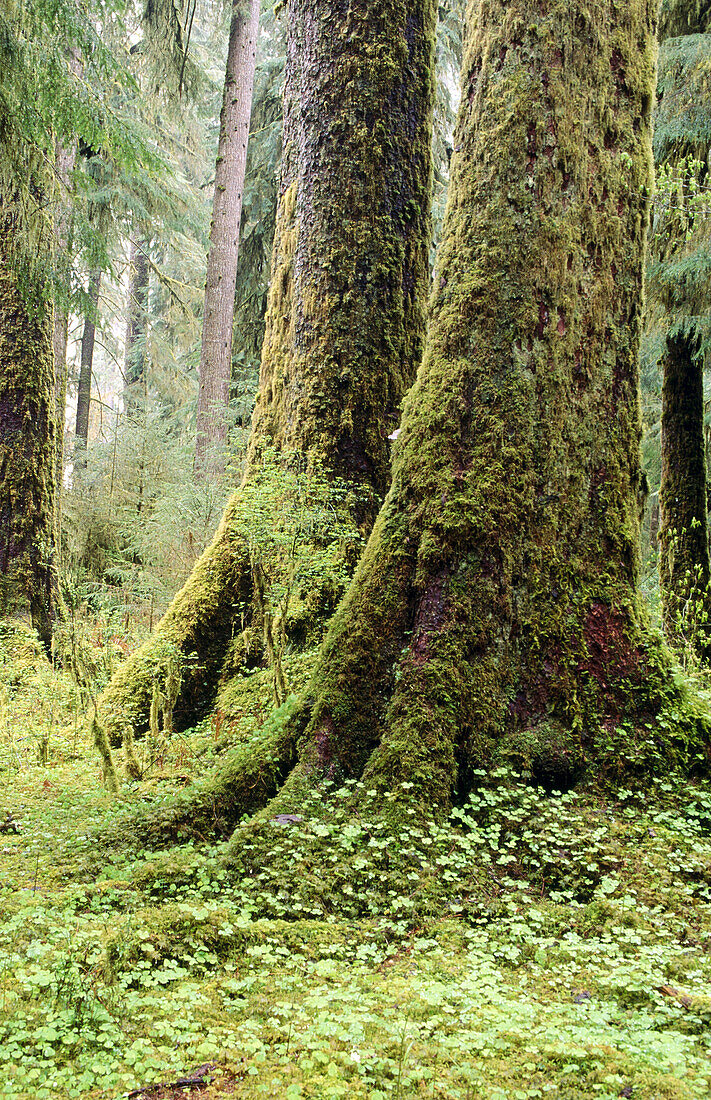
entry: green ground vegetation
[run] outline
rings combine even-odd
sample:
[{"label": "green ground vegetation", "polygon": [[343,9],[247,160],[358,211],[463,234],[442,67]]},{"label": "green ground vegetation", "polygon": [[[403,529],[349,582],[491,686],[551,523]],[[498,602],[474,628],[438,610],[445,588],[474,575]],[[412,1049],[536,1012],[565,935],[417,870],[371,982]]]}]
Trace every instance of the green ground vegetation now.
[{"label": "green ground vegetation", "polygon": [[[515,1100],[538,1097],[690,1100],[710,1094],[711,784],[659,772],[635,789],[592,786],[565,793],[544,790],[506,767],[479,776],[479,790],[439,823],[416,814],[394,831],[367,791],[356,783],[314,786],[297,814],[262,822],[250,849],[250,821],[242,823],[239,849],[193,841],[150,852],[132,845],[104,850],[99,839],[149,796],[170,806],[188,780],[208,775],[229,744],[249,744],[252,729],[273,704],[270,672],[263,669],[223,690],[213,719],[172,739],[142,785],[127,784],[118,798],[108,796],[89,734],[74,722],[78,690],[70,673],[52,670],[31,631],[8,626],[0,639],[0,1096],[8,1100],[116,1097],[140,1086],[177,1080],[200,1065],[214,1065],[204,1097],[339,1097]],[[85,662],[102,668],[102,649],[115,643],[85,633]],[[302,659],[287,654],[288,672],[298,690],[309,671]]]}]

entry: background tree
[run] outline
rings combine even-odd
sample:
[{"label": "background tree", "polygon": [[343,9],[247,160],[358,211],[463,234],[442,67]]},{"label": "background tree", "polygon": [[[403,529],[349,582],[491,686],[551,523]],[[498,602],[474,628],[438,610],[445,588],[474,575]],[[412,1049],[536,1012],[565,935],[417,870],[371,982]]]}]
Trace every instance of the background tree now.
[{"label": "background tree", "polygon": [[[358,491],[351,505],[358,521],[368,527],[390,480],[389,436],[398,422],[400,401],[417,368],[424,338],[431,176],[432,54],[435,12],[432,0],[392,0],[375,8],[364,0],[341,12],[324,0],[307,5],[304,0],[291,0],[288,6],[289,43],[285,87],[284,154],[259,396],[254,414],[246,482],[257,473],[263,448],[306,455]],[[209,706],[232,634],[239,634],[239,611],[251,613],[252,577],[242,495],[238,492],[229,502],[215,539],[166,613],[154,637],[129,660],[106,691],[101,707],[115,730],[146,724],[152,689],[166,647],[190,658],[175,709],[175,723],[189,724]]]},{"label": "background tree", "polygon": [[81,344],[80,371],[78,382],[75,436],[76,440],[75,463],[80,466],[86,465],[86,451],[88,447],[89,420],[91,397],[91,388],[96,327],[101,281],[101,268],[90,272],[87,293],[87,313],[85,318]]},{"label": "background tree", "polygon": [[213,212],[206,276],[197,418],[195,469],[198,474],[219,474],[224,468],[232,354],[232,338],[241,218],[259,27],[260,0],[233,0],[215,177]]},{"label": "background tree", "polygon": [[[56,435],[56,521],[58,532],[61,525],[61,495],[64,460],[64,433],[67,393],[67,354],[71,268],[71,251],[73,192],[72,177],[77,153],[76,140],[71,139],[66,142],[57,141],[55,147],[55,197],[53,218],[55,267],[57,271],[54,292],[53,343]],[[78,79],[81,71],[81,58],[75,46],[69,52],[67,64],[69,72]]]},{"label": "background tree", "polygon": [[[664,630],[670,640],[704,657],[708,651],[708,624],[710,616],[707,481],[703,371],[708,339],[708,310],[707,271],[709,238],[707,189],[709,144],[706,124],[697,107],[711,47],[711,39],[703,33],[711,20],[708,4],[677,3],[662,10],[660,67],[655,151],[660,177],[654,225],[653,254],[649,272],[651,332],[657,334],[661,345],[660,365],[662,373],[660,522],[659,535],[659,572]],[[669,34],[683,35],[669,40]]]}]

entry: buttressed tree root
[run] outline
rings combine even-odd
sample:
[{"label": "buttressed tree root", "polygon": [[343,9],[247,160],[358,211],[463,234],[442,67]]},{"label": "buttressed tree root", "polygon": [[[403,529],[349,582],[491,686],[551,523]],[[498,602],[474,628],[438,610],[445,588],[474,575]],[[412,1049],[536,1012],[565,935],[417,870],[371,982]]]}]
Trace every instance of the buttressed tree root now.
[{"label": "buttressed tree root", "polygon": [[[285,88],[284,155],[259,393],[253,418],[245,482],[256,476],[264,448],[303,454],[355,489],[355,521],[367,534],[390,481],[390,435],[399,421],[401,399],[415,378],[424,343],[430,233],[431,135],[434,92],[433,59],[436,10],[434,0],[385,0],[376,6],[361,0],[342,8],[324,0],[289,0],[289,40]],[[179,653],[183,662],[181,686],[173,710],[175,726],[185,728],[209,711],[229,641],[255,614],[248,546],[240,533],[246,519],[239,490],[229,502],[215,538],[150,638],[114,677],[99,703],[113,744],[129,726],[135,733],[147,729],[154,683],[165,679],[165,653]]]}]

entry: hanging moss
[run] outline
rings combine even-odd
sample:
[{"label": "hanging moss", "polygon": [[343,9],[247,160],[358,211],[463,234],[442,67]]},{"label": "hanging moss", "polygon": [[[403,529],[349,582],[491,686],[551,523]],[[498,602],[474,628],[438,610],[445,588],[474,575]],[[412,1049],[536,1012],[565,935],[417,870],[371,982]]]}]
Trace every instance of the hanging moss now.
[{"label": "hanging moss", "polygon": [[[55,592],[53,515],[55,484],[54,450],[55,439],[51,319],[44,299],[45,255],[31,263],[24,258],[22,210],[17,196],[2,194],[0,221],[0,424],[0,616],[28,610],[33,624],[48,652],[51,647],[52,623]],[[39,234],[40,246],[48,250],[47,236]]]},{"label": "hanging moss", "polygon": [[[432,0],[385,0],[376,6],[361,0],[342,7],[323,0],[290,0],[288,57],[285,84],[284,154],[259,392],[251,432],[246,481],[253,477],[265,447],[301,452],[354,487],[356,518],[367,531],[389,482],[391,433],[398,422],[401,399],[414,378],[424,344],[431,177],[430,139],[433,97],[433,49],[436,6]],[[224,656],[234,634],[249,628],[254,609],[248,547],[239,533],[244,524],[239,491],[231,499],[214,540],[171,605],[153,637],[126,663],[105,692],[101,708],[114,741],[128,722],[135,729],[147,729],[153,681],[164,676],[165,647],[181,654],[185,665],[174,712],[176,727],[189,725],[206,711],[214,697]]]}]

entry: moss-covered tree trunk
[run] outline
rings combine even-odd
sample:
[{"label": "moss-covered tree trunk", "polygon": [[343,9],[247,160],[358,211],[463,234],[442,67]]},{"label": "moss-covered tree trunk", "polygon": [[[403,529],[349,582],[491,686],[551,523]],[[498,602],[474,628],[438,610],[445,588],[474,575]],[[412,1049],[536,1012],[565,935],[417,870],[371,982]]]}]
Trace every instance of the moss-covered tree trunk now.
[{"label": "moss-covered tree trunk", "polygon": [[705,33],[711,25],[711,0],[661,0],[660,8],[659,31],[660,40],[671,37],[697,33]]},{"label": "moss-covered tree trunk", "polygon": [[[390,480],[389,436],[398,422],[400,399],[414,378],[424,344],[431,177],[430,143],[433,93],[434,0],[355,0],[347,5],[327,0],[289,0],[283,163],[262,366],[245,479],[254,477],[264,447],[300,451],[362,490],[357,519],[368,529]],[[214,540],[171,605],[153,637],[118,674],[101,700],[101,713],[113,737],[123,725],[147,726],[153,679],[161,675],[167,652],[189,655],[174,713],[176,724],[189,724],[209,706],[228,643],[238,626],[236,611],[250,604],[252,579],[240,491],[230,500]]]},{"label": "moss-covered tree trunk", "polygon": [[353,584],[330,630],[313,686],[314,704],[302,767],[321,773],[362,773],[373,786],[413,782],[422,800],[447,805],[456,789],[470,786],[472,771],[501,753],[523,761],[544,781],[569,784],[625,719],[652,721],[660,704],[663,676],[638,598],[639,512],[644,489],[639,456],[638,364],[645,241],[652,184],[650,113],[655,85],[655,0],[528,3],[523,0],[485,0],[469,5],[462,101],[427,353],[416,385],[408,396],[389,494]]},{"label": "moss-covered tree trunk", "polygon": [[701,656],[708,656],[711,608],[707,589],[710,576],[709,564],[706,463],[704,425],[703,369],[698,357],[698,337],[679,334],[668,336],[663,361],[662,423],[662,466],[660,496],[660,551],[659,564],[664,629],[668,638],[676,645],[689,645]]},{"label": "moss-covered tree trunk", "polygon": [[[711,597],[708,590],[710,576],[706,452],[704,425],[704,356],[701,349],[703,326],[699,321],[709,291],[702,276],[702,301],[694,300],[695,280],[671,276],[659,264],[652,280],[652,292],[659,296],[669,330],[661,360],[662,386],[659,571],[664,631],[672,644],[707,660],[711,654]],[[686,212],[683,197],[679,206],[672,204],[668,226],[660,225],[661,252],[667,263],[694,261],[693,267],[702,266],[694,252],[707,233],[704,220],[693,215],[693,196]],[[660,38],[704,34],[711,24],[711,4],[706,0],[667,0],[661,5]],[[689,134],[684,131],[686,104],[681,113],[678,104],[673,108],[673,126],[662,147],[661,157],[664,167],[683,165],[689,156],[703,164],[708,160],[709,143],[705,131],[689,127]]]},{"label": "moss-covered tree trunk", "polygon": [[[43,281],[48,274],[46,252],[27,261],[23,255],[24,205],[16,195],[0,195],[0,424],[0,614],[29,611],[32,622],[48,652],[51,647],[52,623],[55,590],[53,513],[55,481],[54,371],[50,312],[45,299]],[[40,231],[44,249],[48,248],[48,238]]]},{"label": "moss-covered tree trunk", "polygon": [[641,328],[644,254],[653,176],[649,123],[655,77],[656,0],[547,0],[478,0],[468,5],[462,93],[443,241],[437,265],[428,343],[416,383],[406,398],[391,487],[349,589],[329,628],[309,690],[295,709],[280,708],[248,746],[234,750],[217,772],[173,809],[148,816],[142,831],[146,838],[209,830],[228,833],[245,813],[302,811],[308,785],[359,777],[393,811],[441,813],[476,783],[477,770],[510,759],[550,787],[569,787],[590,767],[633,773],[709,750],[703,722],[656,718],[670,699],[679,711],[680,696],[669,675],[668,656],[647,625],[638,590],[640,514],[644,491],[639,452],[638,352]]}]

